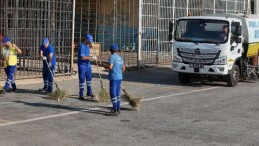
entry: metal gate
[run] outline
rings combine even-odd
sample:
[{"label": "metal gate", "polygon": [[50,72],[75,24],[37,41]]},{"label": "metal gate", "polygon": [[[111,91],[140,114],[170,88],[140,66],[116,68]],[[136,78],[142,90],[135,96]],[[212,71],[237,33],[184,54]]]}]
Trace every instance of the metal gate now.
[{"label": "metal gate", "polygon": [[142,63],[145,64],[153,64],[157,63],[158,59],[159,41],[159,15],[160,11],[159,6],[159,0],[154,0],[150,1],[146,0],[143,0],[142,7],[142,31],[141,29],[142,36],[141,45],[142,43],[141,49]]},{"label": "metal gate", "polygon": [[73,0],[0,0],[0,34],[3,36],[7,36],[11,37],[13,41],[17,46],[21,48],[22,54],[18,56],[18,61],[16,75],[16,79],[28,78],[32,78],[36,77],[41,76],[42,64],[41,60],[39,59],[38,52],[42,38],[47,36],[50,40],[50,44],[54,46],[56,50],[57,60],[57,65],[56,74],[59,75],[70,74],[72,70],[71,61],[72,57],[71,55],[72,51],[71,47],[72,43],[73,4]]},{"label": "metal gate", "polygon": [[110,44],[115,43],[120,47],[119,54],[124,58],[125,64],[128,67],[137,65],[137,49],[138,19],[138,0],[76,0],[76,17],[75,22],[76,26],[75,29],[75,42],[79,44],[83,40],[82,37],[89,33],[93,35],[95,43],[101,45],[100,50],[101,50],[100,59],[103,61],[107,61],[110,54],[108,50]]}]

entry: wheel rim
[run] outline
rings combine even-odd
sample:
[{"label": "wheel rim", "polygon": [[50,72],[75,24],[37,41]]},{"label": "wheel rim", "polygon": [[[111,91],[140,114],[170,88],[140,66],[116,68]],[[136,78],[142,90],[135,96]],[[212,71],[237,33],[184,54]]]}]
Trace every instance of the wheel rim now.
[{"label": "wheel rim", "polygon": [[233,80],[236,81],[239,79],[239,75],[238,70],[235,69],[233,73]]}]

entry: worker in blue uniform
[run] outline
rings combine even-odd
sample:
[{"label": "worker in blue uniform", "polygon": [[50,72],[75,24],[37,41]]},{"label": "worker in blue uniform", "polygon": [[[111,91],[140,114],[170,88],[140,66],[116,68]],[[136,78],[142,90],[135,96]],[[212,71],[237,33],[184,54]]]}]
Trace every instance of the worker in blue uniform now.
[{"label": "worker in blue uniform", "polygon": [[[78,64],[79,82],[79,98],[80,100],[84,100],[84,93],[85,83],[86,81],[87,88],[87,92],[86,96],[89,96],[93,98],[94,99],[96,99],[95,95],[93,94],[92,87],[92,71],[90,61],[91,59],[90,54],[90,50],[93,43],[93,39],[92,35],[88,34],[85,37],[85,38],[84,42],[81,43],[79,48],[78,51]],[[94,58],[95,59],[96,59],[95,55]]]},{"label": "worker in blue uniform", "polygon": [[121,99],[120,90],[123,77],[122,73],[126,70],[125,69],[124,62],[122,58],[118,53],[117,55],[118,49],[118,45],[116,44],[112,44],[110,47],[111,57],[110,55],[109,61],[109,65],[101,65],[104,67],[108,70],[109,70],[110,91],[111,102],[112,102],[113,107],[110,113],[107,114],[114,116],[120,114],[120,109]]},{"label": "worker in blue uniform", "polygon": [[42,74],[44,83],[44,87],[41,89],[39,90],[46,92],[47,94],[51,94],[53,91],[53,77],[55,73],[56,59],[55,50],[53,46],[49,44],[49,42],[48,38],[44,38],[42,41],[42,43],[39,50],[39,55],[41,58],[43,62],[43,70]]}]

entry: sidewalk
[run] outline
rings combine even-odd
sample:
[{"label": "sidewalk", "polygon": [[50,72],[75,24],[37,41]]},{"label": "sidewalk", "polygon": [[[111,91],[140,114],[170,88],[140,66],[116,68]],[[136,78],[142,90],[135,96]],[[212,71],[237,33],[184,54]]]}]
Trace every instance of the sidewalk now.
[{"label": "sidewalk", "polygon": [[[78,79],[78,74],[77,64],[74,64],[74,71],[76,71],[77,73],[72,75],[58,76],[55,77],[55,79],[57,82],[62,81],[73,80]],[[43,83],[42,78],[35,78],[33,79],[26,79],[16,80],[16,84],[19,85],[35,84],[38,84]],[[97,66],[95,65],[91,65],[92,69],[92,73],[97,75],[98,73]],[[99,67],[100,74],[106,75],[109,73],[103,69],[105,68]],[[4,82],[3,80],[1,84],[5,83]]]}]

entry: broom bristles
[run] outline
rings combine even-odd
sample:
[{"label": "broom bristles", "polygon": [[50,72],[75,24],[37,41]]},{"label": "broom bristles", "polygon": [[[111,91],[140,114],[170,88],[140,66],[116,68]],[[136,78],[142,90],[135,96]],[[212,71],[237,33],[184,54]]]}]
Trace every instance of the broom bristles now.
[{"label": "broom bristles", "polygon": [[101,87],[101,91],[99,93],[99,101],[102,102],[109,102],[110,100],[110,96],[106,89],[103,87]]},{"label": "broom bristles", "polygon": [[49,94],[48,98],[52,100],[57,100],[58,101],[70,96],[67,91],[59,89],[58,87],[52,94]]},{"label": "broom bristles", "polygon": [[125,94],[125,97],[128,101],[131,107],[132,107],[137,110],[139,110],[139,109],[141,102],[141,98],[133,98],[133,96],[131,96],[125,89],[123,90]]}]

